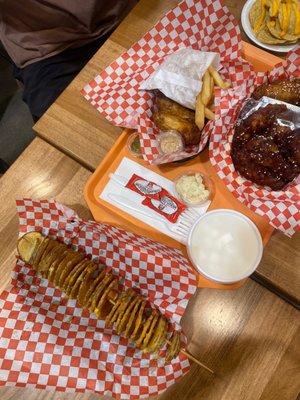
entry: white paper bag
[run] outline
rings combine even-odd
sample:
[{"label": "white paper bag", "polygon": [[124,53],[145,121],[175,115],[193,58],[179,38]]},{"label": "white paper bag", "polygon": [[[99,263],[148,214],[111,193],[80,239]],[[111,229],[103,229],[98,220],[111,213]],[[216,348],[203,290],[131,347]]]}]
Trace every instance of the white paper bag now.
[{"label": "white paper bag", "polygon": [[146,81],[141,84],[140,89],[143,90],[148,90],[159,89],[164,95],[182,105],[186,107],[194,110],[195,108],[196,97],[202,88],[202,77],[207,69],[211,64],[214,68],[219,69],[220,58],[218,53],[208,52],[204,52],[190,48],[183,48],[172,54],[167,56],[163,62],[158,68]]}]

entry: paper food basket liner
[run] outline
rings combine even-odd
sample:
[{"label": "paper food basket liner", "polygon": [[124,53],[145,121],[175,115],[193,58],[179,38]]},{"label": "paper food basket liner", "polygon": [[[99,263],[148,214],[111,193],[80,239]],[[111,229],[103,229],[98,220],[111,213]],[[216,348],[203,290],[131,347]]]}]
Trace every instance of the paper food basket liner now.
[{"label": "paper food basket liner", "polygon": [[[186,158],[202,151],[210,139],[210,160],[217,170],[218,175],[237,198],[254,211],[266,218],[271,225],[290,236],[299,228],[300,213],[299,206],[299,188],[297,180],[284,191],[277,192],[260,189],[250,182],[242,178],[234,169],[230,155],[230,144],[232,139],[233,129],[243,98],[251,94],[255,86],[264,82],[269,75],[270,82],[282,76],[296,77],[300,74],[299,48],[290,53],[287,62],[277,66],[270,74],[254,72],[253,66],[241,58],[242,46],[238,24],[228,10],[219,0],[207,1],[185,0],[169,12],[148,32],[135,44],[84,87],[82,93],[91,104],[113,124],[136,129],[141,135],[141,147],[144,159],[151,164],[161,164]],[[141,82],[147,79],[168,54],[185,47],[206,51],[218,52],[220,56],[221,74],[224,79],[232,82],[232,88],[227,90],[215,89],[216,120],[208,122],[204,128],[199,146],[194,146],[189,150],[170,155],[159,155],[158,144],[156,137],[157,129],[151,120],[153,101],[153,93],[138,90]]]},{"label": "paper food basket liner", "polygon": [[[69,300],[57,289],[46,280],[37,276],[32,268],[17,259],[11,284],[0,296],[0,385],[19,386],[70,392],[81,392],[92,391],[102,395],[110,395],[117,399],[133,399],[144,398],[161,393],[189,370],[189,362],[185,355],[181,354],[169,363],[165,362],[165,348],[157,359],[154,355],[144,354],[125,338],[116,334],[94,315],[79,307],[75,300]],[[58,239],[75,248],[81,250],[104,263],[120,278],[122,286],[138,288],[140,292],[172,322],[172,328],[180,329],[179,323],[189,299],[195,292],[197,284],[195,275],[180,251],[172,249],[148,239],[105,224],[82,220],[70,209],[54,201],[34,201],[30,199],[17,200],[17,207],[20,220],[20,235],[35,230]]]},{"label": "paper food basket liner", "polygon": [[240,57],[242,47],[239,28],[237,23],[226,7],[223,7],[220,1],[205,1],[186,0],[170,11],[148,32],[126,52],[117,59],[83,88],[82,93],[99,112],[115,125],[135,129],[139,132],[141,139],[141,149],[145,160],[151,164],[161,164],[187,158],[200,152],[205,148],[214,125],[214,121],[209,121],[203,130],[199,145],[193,146],[187,150],[170,155],[159,155],[157,136],[158,130],[151,120],[153,101],[154,96],[151,92],[139,90],[140,84],[148,78],[157,68],[168,54],[172,54],[179,49],[188,47],[198,50],[215,52],[220,54],[221,74],[238,85],[240,80],[241,71],[248,71],[253,68]]},{"label": "paper food basket liner", "polygon": [[211,162],[216,168],[218,175],[237,199],[246,205],[255,212],[266,218],[273,227],[280,230],[286,235],[291,236],[300,228],[300,181],[299,176],[283,190],[279,191],[273,191],[259,187],[252,182],[243,178],[235,169],[230,155],[231,147],[235,124],[245,99],[250,97],[255,87],[267,81],[272,82],[279,79],[300,77],[300,45],[288,54],[286,61],[279,64],[269,73],[257,73],[250,70],[247,72],[243,71],[243,78],[238,86],[228,90],[217,89],[219,93],[216,97],[216,121],[215,126],[210,137],[209,149]]}]

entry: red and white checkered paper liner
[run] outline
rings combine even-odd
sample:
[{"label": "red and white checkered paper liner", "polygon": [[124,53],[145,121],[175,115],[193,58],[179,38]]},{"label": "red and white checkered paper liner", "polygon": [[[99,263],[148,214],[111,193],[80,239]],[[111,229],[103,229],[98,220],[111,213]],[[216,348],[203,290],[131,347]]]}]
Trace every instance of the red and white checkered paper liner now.
[{"label": "red and white checkered paper liner", "polygon": [[[143,353],[126,339],[115,334],[113,330],[105,328],[103,321],[78,306],[74,300],[68,300],[45,279],[38,277],[31,267],[18,260],[13,272],[12,285],[0,295],[0,385],[23,386],[52,390],[78,392],[93,391],[103,395],[110,395],[118,399],[137,399],[159,394],[189,370],[188,358],[181,354],[169,364],[165,362],[163,349],[160,359]],[[178,250],[172,249],[148,239],[105,224],[82,220],[71,210],[54,201],[34,201],[30,199],[17,200],[21,234],[35,230],[59,239],[97,258],[122,279],[122,286],[139,288],[141,293],[147,297],[152,305],[156,307],[174,323],[175,329],[179,329],[179,323],[189,299],[196,290],[196,278],[187,261]]]},{"label": "red and white checkered paper liner", "polygon": [[118,126],[133,128],[139,132],[141,137],[141,147],[144,159],[152,164],[161,164],[186,158],[196,154],[203,150],[208,141],[210,133],[214,127],[214,121],[208,121],[202,133],[200,144],[192,147],[185,151],[170,155],[159,155],[158,144],[156,137],[157,129],[151,120],[153,101],[153,93],[139,90],[140,84],[149,77],[162,62],[166,56],[182,48],[189,47],[198,50],[216,52],[220,54],[221,72],[224,78],[229,78],[238,86],[242,81],[244,74],[249,72],[252,68],[248,63],[241,59],[241,46],[240,31],[237,23],[226,7],[222,6],[219,0],[209,1],[185,0],[169,12],[148,32],[126,52],[117,59],[83,88],[82,93],[91,104],[112,123]]},{"label": "red and white checkered paper liner", "polygon": [[291,78],[300,76],[300,45],[297,48],[289,53],[286,60],[276,66],[273,70],[268,73],[256,73],[253,71],[244,72],[239,87],[235,87],[226,91],[220,90],[220,94],[216,98],[216,123],[210,138],[209,151],[210,149],[210,161],[216,168],[218,176],[223,180],[229,190],[243,203],[258,214],[266,218],[273,227],[280,230],[288,236],[292,236],[300,227],[300,182],[299,175],[285,190],[279,191],[271,191],[257,186],[250,181],[243,178],[239,174],[235,169],[230,155],[232,138],[234,131],[234,126],[245,99],[251,95],[255,87],[268,80],[271,82],[281,78]]}]

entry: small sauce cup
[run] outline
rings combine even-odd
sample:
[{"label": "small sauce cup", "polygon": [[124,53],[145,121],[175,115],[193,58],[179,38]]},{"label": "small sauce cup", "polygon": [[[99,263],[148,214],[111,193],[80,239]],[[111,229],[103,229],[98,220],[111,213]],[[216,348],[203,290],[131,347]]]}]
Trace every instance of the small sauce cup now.
[{"label": "small sauce cup", "polygon": [[130,134],[127,140],[127,148],[131,155],[137,158],[143,158],[140,146],[140,137],[138,133],[136,132],[131,134]]},{"label": "small sauce cup", "polygon": [[[215,190],[214,182],[206,175],[198,171],[187,171],[177,176],[174,181],[174,188],[176,196],[185,204],[189,207],[195,207],[203,205],[214,198]],[[208,192],[208,195],[204,198],[206,199],[198,199],[200,200],[196,202],[192,202],[187,198],[186,198],[178,191],[176,186],[181,179],[186,176],[196,176],[194,175],[198,174],[201,176],[203,185]]]}]

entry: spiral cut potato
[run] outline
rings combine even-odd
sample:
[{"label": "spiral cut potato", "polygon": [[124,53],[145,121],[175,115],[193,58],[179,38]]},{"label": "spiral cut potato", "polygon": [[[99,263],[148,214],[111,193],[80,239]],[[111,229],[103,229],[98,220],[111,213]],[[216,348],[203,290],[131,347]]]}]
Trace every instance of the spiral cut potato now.
[{"label": "spiral cut potato", "polygon": [[18,252],[23,261],[33,266],[35,270],[66,294],[69,298],[76,299],[81,306],[96,314],[100,318],[104,320],[107,327],[114,327],[117,334],[122,335],[135,343],[136,347],[144,352],[157,353],[167,341],[168,346],[166,360],[170,361],[178,355],[181,346],[179,332],[174,332],[171,339],[167,340],[167,335],[169,324],[167,320],[158,310],[154,310],[149,307],[147,300],[131,289],[119,293],[118,278],[106,270],[104,265],[100,265],[88,258],[83,254],[72,250],[64,244],[43,235],[38,232],[30,232],[20,238],[18,244]]}]

